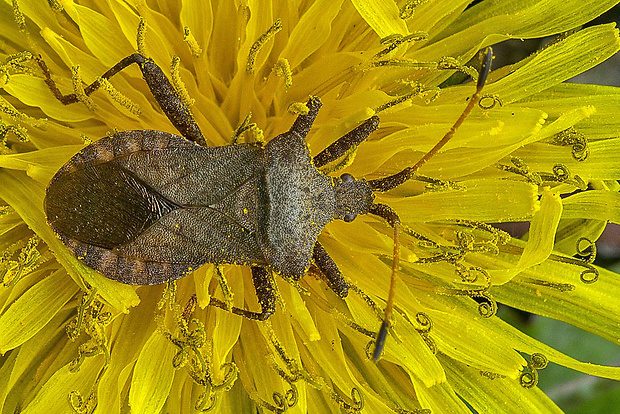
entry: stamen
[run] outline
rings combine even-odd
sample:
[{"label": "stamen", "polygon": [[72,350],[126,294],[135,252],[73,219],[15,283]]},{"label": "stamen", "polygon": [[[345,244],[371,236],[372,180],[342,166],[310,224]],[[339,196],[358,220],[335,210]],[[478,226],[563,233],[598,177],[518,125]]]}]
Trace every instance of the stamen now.
[{"label": "stamen", "polygon": [[247,141],[250,142],[259,142],[262,146],[266,144],[263,131],[258,127],[256,123],[249,123],[253,112],[249,112],[248,114],[232,136],[231,141],[233,145],[238,143],[241,136],[246,133],[249,133],[250,137]]},{"label": "stamen", "polygon": [[45,121],[41,119],[37,119],[33,117],[27,115],[17,110],[12,104],[7,101],[4,97],[0,96],[0,111],[4,113],[9,116],[12,120],[25,123],[32,126],[41,127],[45,125]]},{"label": "stamen", "polygon": [[348,281],[349,286],[350,290],[360,296],[370,309],[374,312],[378,319],[378,320],[382,320],[384,315],[383,310],[381,310],[375,301],[374,301],[354,283]]},{"label": "stamen", "polygon": [[463,185],[456,182],[445,180],[438,179],[422,175],[417,174],[413,176],[412,175],[411,179],[427,183],[424,190],[430,192],[436,192],[452,190],[455,191],[463,191],[467,189]]},{"label": "stamen", "polygon": [[[196,308],[197,302],[196,295],[192,295],[182,310],[175,301],[169,308],[173,315],[176,322],[176,329],[173,333],[164,326],[164,312],[158,313],[158,323],[165,337],[179,349],[173,358],[171,363],[176,370],[186,366],[189,375],[195,383],[205,388],[204,392],[199,395],[195,404],[196,410],[202,412],[209,411],[215,407],[217,392],[229,390],[233,385],[238,376],[238,369],[234,363],[223,363],[221,369],[225,371],[223,380],[217,384],[213,379],[211,371],[212,349],[212,342],[206,340],[207,336],[204,325],[200,320],[191,317]],[[164,298],[171,295],[173,290],[169,288],[169,293],[164,292]],[[162,299],[160,309],[165,305],[164,299]],[[195,329],[190,329],[190,324],[194,325]]]},{"label": "stamen", "polygon": [[373,110],[376,114],[384,111],[399,104],[413,99],[413,98],[421,96],[426,91],[422,86],[422,85],[417,82],[409,86],[413,88],[413,91],[402,95],[396,98],[378,106]]},{"label": "stamen", "polygon": [[83,85],[83,83],[80,72],[80,65],[72,66],[72,79],[73,89],[76,97],[78,101],[82,102],[90,111],[94,111],[95,105],[91,98],[86,95]]},{"label": "stamen", "polygon": [[438,69],[438,65],[437,62],[421,62],[416,60],[404,58],[388,58],[390,59],[378,60],[369,62],[367,69],[382,67],[397,67],[401,68],[422,69]]},{"label": "stamen", "polygon": [[[485,94],[481,96],[478,104],[481,109],[486,110],[490,110],[494,108],[496,106],[502,107],[503,106],[503,102],[499,96],[495,94]],[[492,101],[491,102],[487,104],[483,103],[490,99]]]},{"label": "stamen", "polygon": [[87,413],[89,414],[94,412],[97,406],[97,394],[98,386],[103,376],[107,370],[108,366],[106,364],[99,372],[93,385],[91,386],[90,391],[86,399],[82,395],[79,391],[75,390],[71,391],[68,395],[68,401],[75,413]]},{"label": "stamen", "polygon": [[177,56],[173,56],[171,66],[171,78],[173,86],[175,90],[178,94],[181,100],[188,110],[189,112],[190,107],[194,105],[195,100],[191,98],[180,76],[179,68],[180,64],[180,58]]},{"label": "stamen", "polygon": [[137,52],[145,56],[146,56],[145,41],[146,32],[147,28],[146,20],[142,17],[140,17],[137,32]]},{"label": "stamen", "polygon": [[481,376],[486,378],[492,380],[499,378],[506,378],[506,376],[504,375],[488,371],[480,370],[479,372]]},{"label": "stamen", "polygon": [[105,326],[111,322],[111,313],[102,311],[104,306],[103,303],[96,299],[97,290],[93,289],[92,291],[83,294],[78,310],[78,316],[66,328],[68,336],[71,340],[75,340],[79,336],[81,329],[91,337],[78,348],[78,356],[69,363],[69,372],[78,372],[85,358],[95,356],[103,353],[105,357],[105,364],[108,365],[110,360],[110,355],[105,332]]},{"label": "stamen", "polygon": [[272,359],[271,367],[275,370],[282,379],[289,384],[290,388],[284,396],[278,392],[273,392],[273,400],[279,407],[290,408],[296,405],[298,401],[298,392],[294,382],[302,380],[317,389],[321,389],[322,385],[310,375],[306,370],[302,368],[300,364],[288,354],[283,346],[278,340],[274,331],[270,323],[266,321],[265,326],[267,330],[267,339],[269,343],[274,349],[276,354],[285,365],[288,372],[279,367],[275,360]]},{"label": "stamen", "polygon": [[273,71],[275,75],[279,77],[283,77],[285,82],[285,90],[288,91],[293,84],[292,73],[289,62],[286,58],[280,58],[274,66]]},{"label": "stamen", "polygon": [[341,322],[358,332],[372,339],[376,339],[376,333],[369,330],[361,326],[334,308],[333,307],[329,312]]},{"label": "stamen", "polygon": [[236,130],[233,135],[231,139],[231,141],[233,145],[238,143],[240,137],[245,131],[249,129],[250,121],[253,112],[249,112],[246,116],[241,124]]},{"label": "stamen", "polygon": [[399,16],[402,20],[406,20],[412,17],[413,17],[415,10],[416,7],[427,2],[429,0],[407,0],[400,9]]},{"label": "stamen", "polygon": [[185,25],[184,30],[184,35],[183,40],[187,43],[191,53],[194,58],[198,58],[202,55],[203,51],[202,49],[191,32],[189,27]]},{"label": "stamen", "polygon": [[561,256],[556,254],[550,254],[549,259],[559,262],[570,264],[586,268],[580,273],[580,279],[582,283],[586,284],[590,284],[595,283],[598,279],[600,274],[598,270],[591,264],[586,261],[570,257]]},{"label": "stamen", "polygon": [[456,70],[463,73],[467,75],[473,79],[478,79],[479,75],[477,70],[473,67],[461,64],[459,61],[452,57],[443,57],[439,59],[437,65],[437,69],[442,70]]},{"label": "stamen", "polygon": [[132,101],[121,93],[110,83],[108,79],[103,78],[99,77],[96,81],[99,83],[101,88],[116,102],[120,105],[124,107],[128,110],[134,115],[139,116],[141,113],[139,106]]},{"label": "stamen", "polygon": [[277,19],[272,26],[255,41],[251,47],[249,53],[246,67],[246,71],[253,74],[255,70],[255,61],[258,54],[262,48],[267,42],[270,39],[278,32],[282,29],[281,19]]},{"label": "stamen", "polygon": [[17,139],[21,142],[29,142],[29,137],[26,128],[19,126],[10,124],[6,124],[0,119],[0,143],[6,144],[7,136],[9,133],[13,133]]},{"label": "stamen", "polygon": [[436,290],[438,294],[445,295],[466,296],[474,299],[478,299],[480,302],[478,306],[478,310],[480,315],[485,318],[489,318],[495,315],[498,308],[497,303],[488,292],[488,286],[481,289],[463,289],[441,288],[437,288]]},{"label": "stamen", "polygon": [[486,223],[470,220],[459,219],[455,220],[456,224],[468,227],[474,229],[479,229],[491,233],[493,237],[493,241],[497,244],[505,244],[509,242],[511,238],[510,234],[504,231]]},{"label": "stamen", "polygon": [[[585,237],[581,237],[576,241],[576,246],[577,254],[583,257],[585,262],[590,264],[594,262],[596,258],[597,250],[595,242]],[[584,247],[583,242],[587,243]]]},{"label": "stamen", "polygon": [[27,51],[22,51],[17,53],[9,55],[7,57],[2,65],[0,65],[0,87],[8,83],[10,79],[10,72],[15,71],[19,73],[23,73],[32,74],[32,70],[27,66],[23,64],[33,59],[33,57],[31,53]]},{"label": "stamen", "polygon": [[528,389],[536,386],[538,382],[538,370],[543,369],[547,366],[548,360],[543,354],[537,353],[531,354],[531,360],[527,364],[523,371],[519,377],[520,385],[523,387]]},{"label": "stamen", "polygon": [[26,32],[26,25],[25,18],[19,7],[18,0],[12,0],[12,7],[15,20],[18,27],[21,32]]},{"label": "stamen", "polygon": [[424,32],[417,32],[404,36],[399,34],[391,35],[383,38],[379,41],[383,45],[387,45],[387,47],[383,49],[374,55],[372,59],[378,59],[384,56],[397,49],[400,45],[413,42],[425,40],[428,38],[428,33]]},{"label": "stamen", "polygon": [[364,399],[362,394],[358,388],[354,387],[351,391],[351,395],[350,399],[341,396],[331,389],[332,388],[328,389],[328,393],[331,398],[344,410],[348,412],[361,412],[364,407]]},{"label": "stamen", "polygon": [[576,175],[571,178],[571,174],[569,169],[566,165],[560,164],[555,164],[552,169],[552,174],[540,172],[538,174],[544,182],[556,182],[573,185],[578,188],[582,190],[587,190],[587,185],[580,176]]},{"label": "stamen", "polygon": [[572,156],[577,161],[583,161],[587,159],[589,155],[588,141],[584,134],[578,131],[575,128],[571,127],[554,136],[552,143],[556,145],[572,146]]},{"label": "stamen", "polygon": [[59,0],[47,0],[50,7],[54,12],[61,12],[65,9],[64,8],[58,1]]},{"label": "stamen", "polygon": [[567,292],[575,290],[575,285],[570,284],[566,283],[562,283],[552,282],[544,280],[531,278],[523,278],[523,281],[530,284],[547,287],[553,289],[557,290],[561,292]]},{"label": "stamen", "polygon": [[[8,259],[14,254],[14,250],[10,248],[6,250],[0,258],[0,283],[5,287],[13,286],[25,276],[29,274],[39,266],[41,261],[41,256],[37,248],[39,237],[35,235],[29,239],[25,246],[20,251],[16,261]],[[16,249],[20,245],[14,245]]]},{"label": "stamen", "polygon": [[231,311],[233,306],[233,294],[222,271],[221,265],[214,265],[214,273],[218,281],[224,297],[224,303],[227,311]]},{"label": "stamen", "polygon": [[212,411],[215,407],[217,402],[217,395],[219,394],[213,393],[206,393],[206,392],[199,395],[195,404],[195,410],[199,412],[208,412]]},{"label": "stamen", "polygon": [[495,164],[496,168],[508,172],[523,176],[528,182],[532,184],[537,186],[542,185],[543,181],[541,177],[538,173],[532,171],[528,165],[521,159],[515,156],[511,156],[511,161],[513,166],[506,165],[499,163]]},{"label": "stamen", "polygon": [[290,389],[286,391],[286,395],[283,395],[279,392],[273,392],[272,397],[277,408],[277,412],[283,412],[290,408],[294,407],[297,404],[299,395],[296,387],[293,383],[289,383]]},{"label": "stamen", "polygon": [[419,328],[415,328],[422,338],[433,354],[437,354],[437,346],[434,340],[430,337],[430,333],[432,328],[432,320],[426,314],[422,312],[418,312],[416,315],[416,321],[420,326]]},{"label": "stamen", "polygon": [[420,247],[427,249],[436,249],[440,246],[438,244],[422,234],[417,232],[406,225],[402,224],[401,229],[404,233],[413,237],[417,240]]}]

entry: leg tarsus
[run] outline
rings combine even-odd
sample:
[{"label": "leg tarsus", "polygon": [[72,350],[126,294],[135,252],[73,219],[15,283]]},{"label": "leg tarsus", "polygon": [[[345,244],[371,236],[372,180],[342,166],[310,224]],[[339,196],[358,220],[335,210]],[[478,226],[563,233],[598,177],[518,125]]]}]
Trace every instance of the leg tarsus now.
[{"label": "leg tarsus", "polygon": [[375,115],[366,120],[357,127],[334,142],[314,157],[313,160],[315,167],[319,168],[339,158],[347,152],[351,148],[358,145],[368,138],[379,126],[379,117]]},{"label": "leg tarsus", "polygon": [[318,268],[320,277],[325,281],[329,288],[341,298],[345,298],[348,294],[349,286],[342,275],[336,264],[325,249],[321,246],[319,242],[316,242],[314,249],[313,257],[315,266]]}]

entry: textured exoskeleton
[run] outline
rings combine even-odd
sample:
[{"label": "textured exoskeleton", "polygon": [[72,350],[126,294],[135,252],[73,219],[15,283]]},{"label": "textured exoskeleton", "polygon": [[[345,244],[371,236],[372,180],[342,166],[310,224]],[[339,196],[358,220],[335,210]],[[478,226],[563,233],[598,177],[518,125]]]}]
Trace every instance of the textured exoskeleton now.
[{"label": "textured exoskeleton", "polygon": [[347,214],[367,214],[373,199],[372,192],[365,181],[345,181],[323,175],[313,165],[303,137],[296,131],[290,131],[275,138],[264,147],[252,144],[242,144],[218,147],[204,147],[177,135],[153,130],[118,132],[87,146],[59,170],[48,186],[45,207],[49,224],[83,262],[110,278],[126,283],[144,285],[161,283],[179,278],[206,263],[269,266],[278,273],[297,278],[303,276],[310,267],[317,238],[326,224]]}]

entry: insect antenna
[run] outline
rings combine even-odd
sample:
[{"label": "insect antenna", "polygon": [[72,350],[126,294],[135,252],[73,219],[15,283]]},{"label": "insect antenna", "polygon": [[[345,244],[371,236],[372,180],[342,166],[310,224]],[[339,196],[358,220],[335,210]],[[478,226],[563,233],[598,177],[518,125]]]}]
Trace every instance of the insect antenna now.
[{"label": "insect antenna", "polygon": [[474,107],[479,101],[481,97],[481,92],[489,73],[493,56],[492,49],[489,47],[484,50],[484,58],[480,73],[477,82],[476,91],[472,96],[467,106],[460,116],[451,128],[437,144],[414,165],[406,168],[399,172],[393,175],[379,179],[371,180],[367,181],[374,191],[385,192],[397,187],[413,177],[416,172],[446,144],[453,136],[456,131],[461,125]]},{"label": "insect antenna", "polygon": [[[467,106],[455,123],[439,142],[415,164],[393,175],[380,179],[368,180],[370,187],[376,192],[384,192],[397,187],[413,177],[416,172],[448,142],[470,113],[481,97],[481,92],[489,73],[493,56],[492,50],[489,46],[484,51],[483,61],[476,87],[476,91],[472,96]],[[376,215],[385,219],[394,230],[394,247],[390,287],[385,309],[384,318],[376,339],[372,359],[376,362],[381,356],[385,343],[392,313],[395,293],[396,274],[399,260],[399,242],[400,220],[397,214],[389,206],[375,202],[370,208],[369,213]]]}]

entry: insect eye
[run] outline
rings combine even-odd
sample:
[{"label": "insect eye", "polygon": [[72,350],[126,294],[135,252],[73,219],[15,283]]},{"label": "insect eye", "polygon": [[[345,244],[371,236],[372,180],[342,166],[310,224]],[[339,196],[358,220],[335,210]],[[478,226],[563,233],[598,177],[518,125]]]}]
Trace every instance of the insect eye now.
[{"label": "insect eye", "polygon": [[355,179],[351,174],[345,173],[341,175],[340,178],[343,183],[347,183],[355,181]]},{"label": "insect eye", "polygon": [[356,215],[354,214],[348,213],[344,216],[343,220],[348,223],[348,222],[352,222],[356,217]]}]

